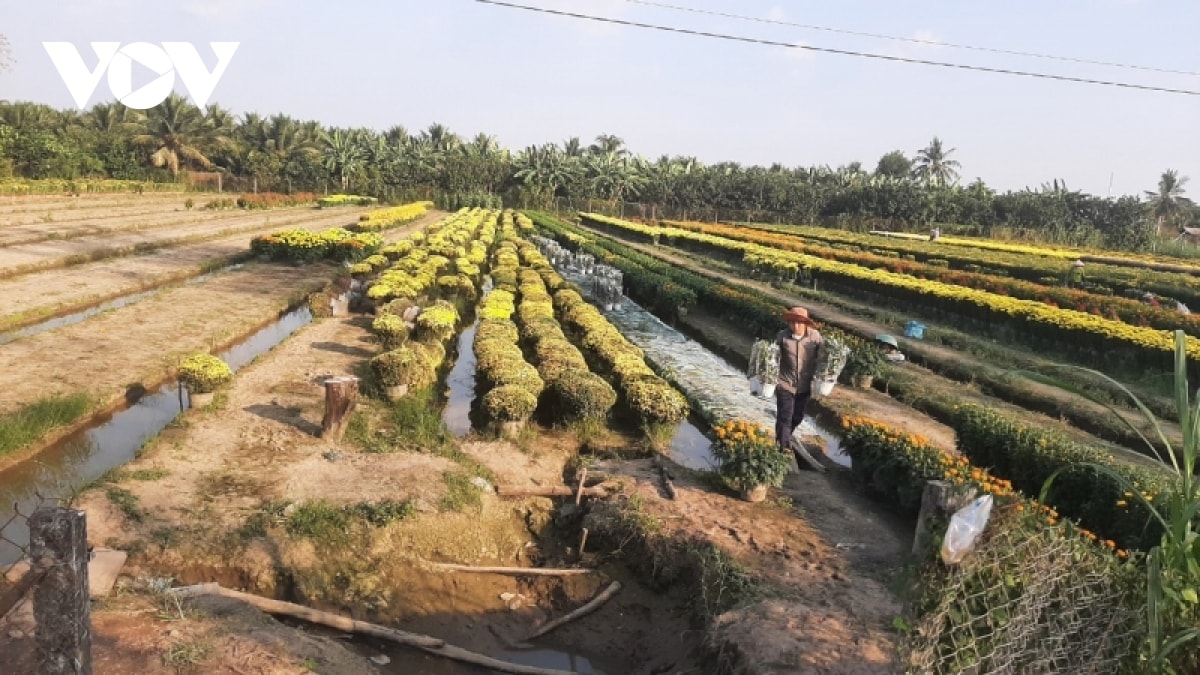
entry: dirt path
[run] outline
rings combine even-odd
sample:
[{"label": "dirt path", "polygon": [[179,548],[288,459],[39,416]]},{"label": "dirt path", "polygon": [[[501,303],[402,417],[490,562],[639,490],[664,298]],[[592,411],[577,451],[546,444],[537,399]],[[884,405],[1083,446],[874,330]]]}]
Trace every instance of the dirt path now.
[{"label": "dirt path", "polygon": [[[247,251],[249,240],[256,235],[273,231],[279,226],[271,226],[193,245],[185,245],[149,254],[104,261],[62,269],[30,274],[0,281],[0,330],[7,330],[58,314],[79,311],[97,303],[199,274],[204,264]],[[339,212],[315,211],[310,220],[293,222],[290,226],[316,230],[347,224],[350,214]],[[390,240],[401,237],[444,216],[444,212],[434,211],[412,223],[384,234]]]},{"label": "dirt path", "polygon": [[334,216],[321,211],[297,208],[262,212],[227,212],[214,215],[188,218],[142,231],[125,231],[60,240],[47,240],[0,248],[0,276],[10,276],[46,267],[60,266],[71,257],[93,254],[99,250],[118,251],[126,256],[136,251],[134,247],[173,246],[200,238],[244,233],[269,228],[284,228],[316,218],[326,218],[347,225],[354,223],[362,209],[338,210]]},{"label": "dirt path", "polygon": [[[860,335],[870,337],[882,333],[892,332],[894,328],[849,314],[825,303],[792,295],[766,284],[706,267],[680,253],[617,238],[621,243],[643,253],[671,263],[703,276],[737,284],[755,291],[765,297],[785,305],[804,305],[815,318]],[[943,381],[933,386],[938,390],[966,395],[989,407],[1000,406],[1053,423],[1082,442],[1103,446],[1129,460],[1144,463],[1146,458],[1133,450],[1101,439],[1078,428],[1022,407],[1008,404],[955,383],[926,370],[931,379],[922,378],[921,383]],[[927,342],[906,339],[903,350],[913,359],[930,362],[953,363],[959,368],[972,370],[999,378],[1003,375],[1002,369],[952,349]],[[1021,383],[1040,397],[1064,410],[1073,409],[1101,419],[1111,417],[1113,413],[1105,407],[1059,389],[1029,380]],[[1178,437],[1181,432],[1177,424],[1160,420],[1166,434]],[[1122,417],[1140,425],[1146,424],[1140,416],[1122,410]],[[597,237],[614,238],[596,230],[580,226]],[[913,368],[913,364],[906,364],[905,368]]]},{"label": "dirt path", "polygon": [[7,235],[8,230],[40,225],[56,228],[66,227],[85,221],[94,220],[99,222],[135,218],[153,213],[162,214],[185,211],[186,196],[168,199],[162,198],[123,202],[116,202],[93,204],[90,200],[70,203],[65,205],[26,211],[6,212],[0,207],[0,233]]},{"label": "dirt path", "polygon": [[89,194],[78,197],[55,195],[19,197],[0,195],[0,225],[22,223],[25,219],[36,220],[48,214],[60,213],[79,214],[100,213],[107,209],[121,209],[151,207],[157,208],[164,204],[177,204],[181,208],[189,197],[202,204],[219,195],[207,193],[177,193],[147,193],[140,195],[132,193]]}]

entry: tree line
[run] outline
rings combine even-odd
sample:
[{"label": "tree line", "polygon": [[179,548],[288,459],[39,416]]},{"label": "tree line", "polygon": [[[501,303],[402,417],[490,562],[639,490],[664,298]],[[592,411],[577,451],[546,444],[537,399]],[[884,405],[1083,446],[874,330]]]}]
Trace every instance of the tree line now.
[{"label": "tree line", "polygon": [[577,137],[511,151],[484,133],[465,139],[439,123],[414,132],[398,125],[385,130],[334,128],[284,115],[235,114],[213,103],[202,109],[176,94],[143,112],[115,103],[99,103],[83,112],[28,102],[0,102],[0,177],[71,179],[96,176],[141,180],[180,180],[183,172],[210,172],[260,190],[353,192],[391,199],[431,198],[449,205],[476,203],[547,207],[562,199],[641,203],[644,211],[675,216],[719,210],[764,220],[909,230],[941,223],[945,232],[1026,237],[1052,242],[1142,250],[1160,236],[1175,237],[1183,227],[1200,225],[1200,209],[1184,195],[1187,178],[1167,170],[1145,195],[1104,198],[1072,190],[1060,181],[1018,191],[997,192],[978,179],[962,185],[955,153],[936,137],[909,156],[899,149],[883,155],[871,171],[857,161],[840,167],[743,166],[735,162],[703,163],[691,156],[664,156],[651,160],[631,152],[622,139],[605,133],[586,144]]}]

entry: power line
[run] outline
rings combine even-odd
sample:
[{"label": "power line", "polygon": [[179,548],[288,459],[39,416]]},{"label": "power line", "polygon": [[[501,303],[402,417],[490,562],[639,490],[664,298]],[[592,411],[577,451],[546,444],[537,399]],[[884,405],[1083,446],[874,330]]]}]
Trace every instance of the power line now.
[{"label": "power line", "polygon": [[702,31],[563,11],[492,0],[473,0],[479,3],[606,23],[733,41],[806,50],[816,52],[958,69],[980,72],[1014,75],[1062,81],[1195,96],[1200,96],[1200,91],[1162,87],[1033,72],[928,60],[822,47]]},{"label": "power line", "polygon": [[706,15],[745,21],[800,28],[811,30],[911,43],[1025,57],[1037,58],[1084,64],[1193,76],[1200,76],[1200,72],[1111,62],[1033,52],[1020,51],[961,44],[917,38],[904,37],[820,26],[767,18],[761,18],[710,10],[706,10],[646,0],[623,0],[629,3],[702,15]]}]

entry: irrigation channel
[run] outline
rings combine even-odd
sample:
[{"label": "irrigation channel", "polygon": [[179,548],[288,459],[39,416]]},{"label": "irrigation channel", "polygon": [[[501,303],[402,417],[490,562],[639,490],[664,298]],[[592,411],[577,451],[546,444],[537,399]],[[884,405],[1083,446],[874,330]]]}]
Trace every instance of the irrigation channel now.
[{"label": "irrigation channel", "polygon": [[[775,412],[774,401],[752,394],[746,374],[696,340],[691,339],[624,295],[610,309],[595,302],[590,278],[568,265],[559,265],[558,272],[582,289],[585,297],[599,307],[607,319],[631,342],[644,351],[646,360],[686,395],[706,418],[720,420],[741,419],[757,423],[769,430],[774,428]],[[684,423],[676,434],[669,451],[670,459],[683,466],[695,469],[711,469],[715,467],[710,443],[692,423]],[[818,436],[824,440],[828,457],[842,466],[850,467],[850,458],[840,450],[840,437],[808,416],[797,433],[802,436]]]},{"label": "irrigation channel", "polygon": [[[12,520],[0,533],[8,542],[23,547],[28,541],[26,518],[13,518],[14,510],[27,517],[45,500],[65,499],[111,470],[132,460],[144,443],[162,431],[190,404],[185,391],[172,379],[153,391],[136,392],[128,396],[125,407],[71,434],[34,457],[0,473],[0,522]],[[308,306],[304,305],[286,313],[219,355],[235,372],[278,344],[313,318]],[[0,547],[0,564],[12,562],[21,555],[16,548]]]},{"label": "irrigation channel", "polygon": [[[646,359],[677,386],[711,418],[750,420],[770,429],[774,426],[774,402],[752,394],[745,374],[702,344],[688,337],[624,296],[614,309],[606,309],[591,295],[589,279],[569,266],[559,266],[559,273],[583,289],[586,298],[598,306],[613,325],[628,339],[645,352]],[[448,399],[442,416],[448,428],[456,437],[463,437],[472,431],[471,408],[475,393],[476,364],[473,349],[477,321],[461,333],[458,339],[458,359],[447,377]],[[689,420],[680,425],[668,450],[668,456],[679,465],[696,470],[716,469],[710,441],[695,423]],[[829,459],[849,468],[850,458],[840,450],[839,437],[809,417],[801,426],[798,434],[822,437]],[[485,292],[491,288],[490,278],[485,286]]]}]

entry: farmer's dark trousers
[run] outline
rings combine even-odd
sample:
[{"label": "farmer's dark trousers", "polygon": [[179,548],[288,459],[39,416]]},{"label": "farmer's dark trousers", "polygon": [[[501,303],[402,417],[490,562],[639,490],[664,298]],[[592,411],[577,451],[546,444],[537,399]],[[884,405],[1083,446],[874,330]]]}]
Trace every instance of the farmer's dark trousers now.
[{"label": "farmer's dark trousers", "polygon": [[785,450],[790,449],[790,440],[794,431],[802,422],[805,416],[805,408],[811,396],[811,392],[795,393],[788,392],[777,386],[775,393],[777,404],[775,433],[778,445]]}]

